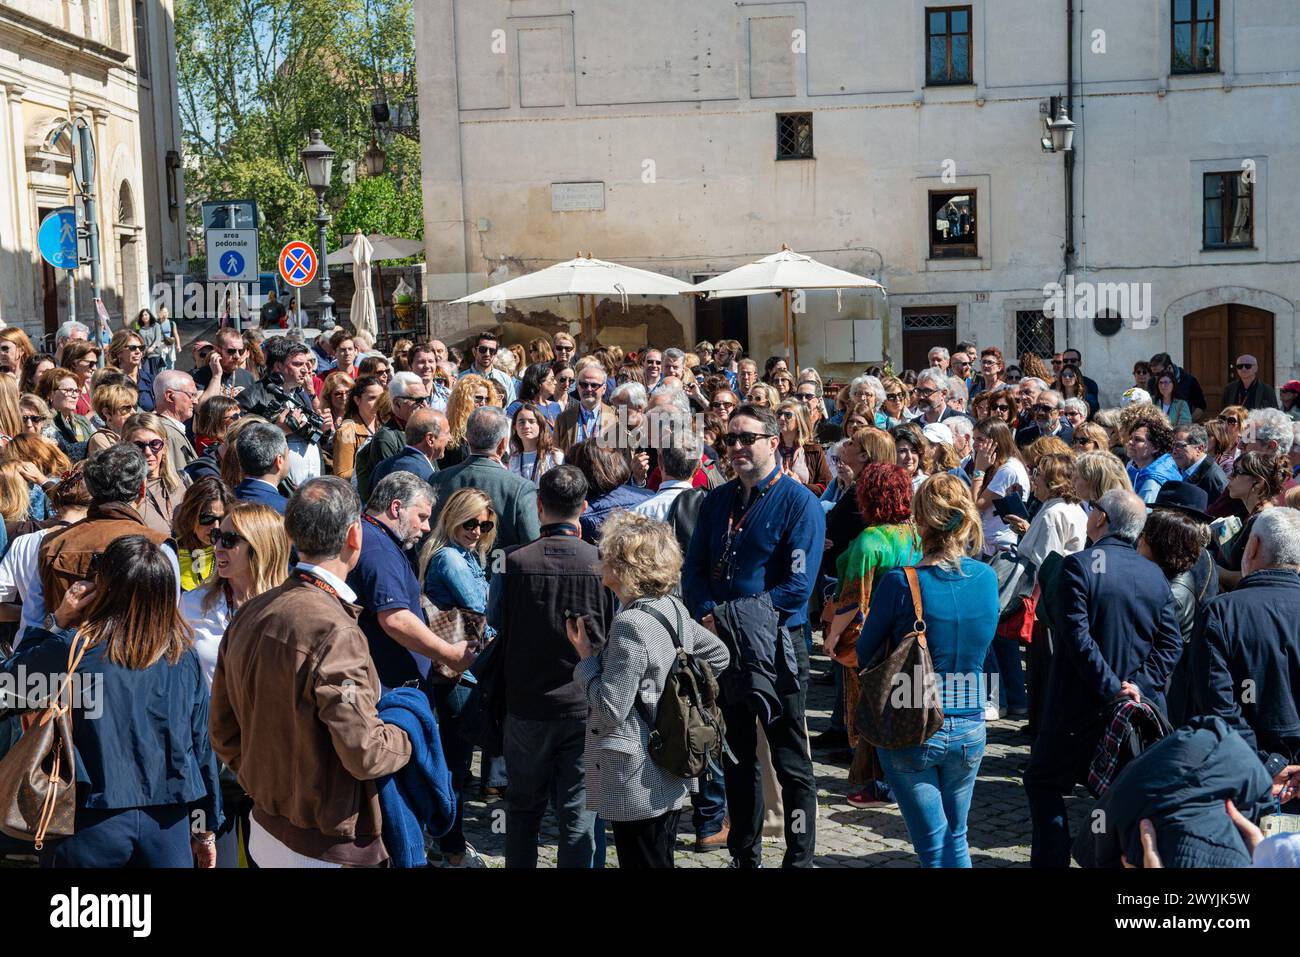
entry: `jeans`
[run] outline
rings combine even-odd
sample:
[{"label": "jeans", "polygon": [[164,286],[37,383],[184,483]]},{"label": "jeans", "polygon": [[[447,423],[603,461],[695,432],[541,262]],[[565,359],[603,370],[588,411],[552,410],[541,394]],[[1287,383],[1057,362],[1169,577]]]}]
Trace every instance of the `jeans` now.
[{"label": "jeans", "polygon": [[459,683],[454,684],[436,683],[430,685],[429,691],[437,717],[443,752],[456,794],[456,815],[452,827],[439,841],[440,850],[445,856],[465,853],[466,843],[463,831],[463,807],[462,793],[468,781],[473,751],[473,745],[464,732],[465,717],[473,695],[477,693],[476,686]]},{"label": "jeans", "polygon": [[[798,689],[781,698],[781,713],[764,727],[784,804],[786,852],[782,863],[787,867],[810,867],[815,853],[816,785],[805,730],[805,707],[809,673],[809,660],[805,644],[796,638],[793,642],[798,665]],[[757,729],[754,712],[745,704],[723,704],[723,712],[727,729],[725,738],[736,759],[724,763],[727,802],[731,811],[731,829],[727,843],[729,852],[739,867],[758,867],[761,862],[761,842],[764,811],[761,769],[757,759]]]},{"label": "jeans", "polygon": [[698,790],[691,795],[693,809],[692,816],[692,826],[697,838],[701,839],[720,832],[724,824],[726,815],[726,794],[724,776],[719,770],[708,769],[697,778]]},{"label": "jeans", "polygon": [[40,861],[42,867],[65,868],[193,868],[194,864],[190,846],[189,808],[185,804],[109,810],[76,808],[74,822],[75,834],[47,845],[42,849]]},{"label": "jeans", "polygon": [[504,758],[511,784],[507,792],[505,863],[510,868],[536,868],[539,828],[548,802],[553,804],[559,827],[558,864],[560,868],[590,868],[593,860],[595,813],[586,809],[585,775],[583,756],[586,722],[583,718],[546,721],[523,719],[509,714],[505,721]]},{"label": "jeans", "polygon": [[971,866],[967,838],[967,818],[980,763],[985,749],[986,727],[982,713],[970,716],[949,716],[935,734],[921,745],[899,749],[877,748],[878,755],[905,822],[922,867],[954,867],[967,868]]},{"label": "jeans", "polygon": [[990,704],[1005,704],[1006,708],[1027,709],[1028,701],[1021,660],[1020,642],[999,636],[995,636],[986,656],[984,667],[986,675],[999,674],[999,692],[996,698],[991,690],[988,700]]}]

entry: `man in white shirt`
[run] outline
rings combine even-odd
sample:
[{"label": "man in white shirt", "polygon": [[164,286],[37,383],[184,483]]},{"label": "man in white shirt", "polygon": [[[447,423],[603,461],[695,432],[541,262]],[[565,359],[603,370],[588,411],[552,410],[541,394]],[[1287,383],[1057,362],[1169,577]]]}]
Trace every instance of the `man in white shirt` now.
[{"label": "man in white shirt", "polygon": [[658,457],[662,480],[657,493],[634,507],[633,511],[659,521],[666,521],[673,504],[680,494],[692,488],[694,474],[699,465],[702,453],[702,438],[692,427],[688,416],[671,413],[660,418],[656,425],[659,440]]}]

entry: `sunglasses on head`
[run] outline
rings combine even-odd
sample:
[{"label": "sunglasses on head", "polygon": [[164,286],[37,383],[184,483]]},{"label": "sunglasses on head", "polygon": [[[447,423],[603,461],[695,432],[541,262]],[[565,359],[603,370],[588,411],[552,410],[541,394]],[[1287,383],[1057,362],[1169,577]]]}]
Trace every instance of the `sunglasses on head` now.
[{"label": "sunglasses on head", "polygon": [[136,441],[132,443],[143,452],[152,452],[156,454],[161,452],[165,446],[164,440],[160,439],[155,439],[147,442],[141,441]]},{"label": "sunglasses on head", "polygon": [[766,433],[739,432],[741,433],[729,433],[722,438],[723,443],[729,448],[732,448],[739,444],[743,444],[746,447],[751,447],[761,439],[773,437]]},{"label": "sunglasses on head", "polygon": [[480,531],[484,534],[490,533],[496,525],[492,520],[480,521],[476,519],[471,519],[462,523],[460,527],[465,531],[469,532]]},{"label": "sunglasses on head", "polygon": [[227,550],[232,549],[242,542],[247,540],[235,532],[223,532],[218,528],[212,530],[209,537],[214,546],[219,546]]}]

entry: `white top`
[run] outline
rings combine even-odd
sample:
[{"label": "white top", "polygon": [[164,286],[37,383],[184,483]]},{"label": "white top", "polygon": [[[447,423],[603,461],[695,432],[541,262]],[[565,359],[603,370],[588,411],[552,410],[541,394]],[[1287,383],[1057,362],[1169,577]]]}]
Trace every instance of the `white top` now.
[{"label": "white top", "polygon": [[548,450],[545,458],[534,476],[534,468],[538,453],[524,451],[517,453],[512,453],[509,460],[508,469],[513,473],[529,480],[536,484],[542,475],[551,469],[564,463],[564,453],[557,449]]},{"label": "white top", "polygon": [[19,536],[10,543],[9,549],[0,563],[0,602],[22,601],[22,611],[18,630],[14,644],[16,648],[19,644],[28,627],[43,627],[45,612],[43,598],[40,593],[38,558],[39,548],[46,535],[62,527],[41,529]]},{"label": "white top", "polygon": [[[1019,485],[1018,494],[1022,501],[1027,500],[1030,482],[1026,468],[1020,460],[1013,458],[1000,467],[985,487],[993,498],[1003,497],[1011,486]],[[998,551],[1016,547],[1018,540],[1016,535],[996,513],[991,505],[981,513],[982,526],[985,541],[984,554],[993,555]]]},{"label": "white top", "polygon": [[180,603],[180,614],[194,630],[194,649],[199,659],[209,690],[212,684],[220,643],[233,614],[223,591],[219,593],[210,610],[205,612],[202,607],[209,590],[205,587],[199,587],[183,594]]},{"label": "white top", "polygon": [[656,494],[635,506],[631,511],[646,516],[657,521],[666,521],[673,503],[681,493],[691,488],[693,484],[692,480],[664,481]]},{"label": "white top", "polygon": [[1037,568],[1052,552],[1066,556],[1081,550],[1086,543],[1087,514],[1078,503],[1068,503],[1059,498],[1053,498],[1043,504],[1020,541],[1018,554],[1032,561]]}]

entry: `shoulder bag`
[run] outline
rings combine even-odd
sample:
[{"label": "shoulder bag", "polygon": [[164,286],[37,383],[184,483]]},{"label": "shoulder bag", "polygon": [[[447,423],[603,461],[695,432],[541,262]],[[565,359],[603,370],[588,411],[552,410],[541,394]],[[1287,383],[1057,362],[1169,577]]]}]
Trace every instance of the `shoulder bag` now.
[{"label": "shoulder bag", "polygon": [[898,749],[920,745],[938,731],[944,720],[939,686],[926,640],[919,581],[915,567],[905,567],[904,572],[908,581],[914,612],[913,628],[892,651],[886,650],[884,661],[859,673],[861,689],[855,717],[858,730],[866,740],[877,747]]}]

